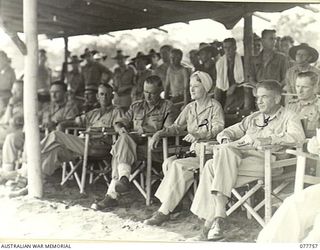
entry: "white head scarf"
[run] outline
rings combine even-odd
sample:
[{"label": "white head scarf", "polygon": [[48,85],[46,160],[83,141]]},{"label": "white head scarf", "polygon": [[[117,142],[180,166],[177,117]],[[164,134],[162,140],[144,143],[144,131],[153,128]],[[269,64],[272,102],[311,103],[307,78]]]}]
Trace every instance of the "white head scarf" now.
[{"label": "white head scarf", "polygon": [[191,78],[196,77],[200,78],[199,79],[199,82],[202,84],[206,91],[208,93],[211,89],[213,85],[213,83],[211,77],[208,73],[200,71],[198,71],[194,72],[191,76]]}]

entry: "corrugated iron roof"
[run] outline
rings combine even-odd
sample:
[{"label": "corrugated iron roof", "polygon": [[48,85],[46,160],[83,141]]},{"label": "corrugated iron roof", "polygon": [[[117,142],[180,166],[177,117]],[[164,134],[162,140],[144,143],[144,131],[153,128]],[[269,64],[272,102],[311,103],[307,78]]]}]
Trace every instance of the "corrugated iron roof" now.
[{"label": "corrugated iron roof", "polygon": [[[177,1],[145,0],[38,0],[38,26],[39,34],[45,34],[49,37],[55,37],[70,36],[88,34],[105,34],[109,32],[123,30],[138,28],[155,28],[165,24],[180,22],[187,22],[193,20],[204,18],[210,18],[224,24],[226,28],[230,29],[247,13],[258,11],[269,12],[282,11],[300,4],[294,3],[243,3],[217,2]],[[23,0],[0,0],[0,15],[7,29],[18,32],[23,32]]]}]

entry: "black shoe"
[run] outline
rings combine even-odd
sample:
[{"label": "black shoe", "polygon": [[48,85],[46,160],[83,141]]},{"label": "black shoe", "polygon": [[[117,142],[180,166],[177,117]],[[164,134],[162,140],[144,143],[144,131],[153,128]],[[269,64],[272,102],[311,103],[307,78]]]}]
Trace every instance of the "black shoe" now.
[{"label": "black shoe", "polygon": [[157,211],[157,212],[154,213],[152,217],[144,221],[145,224],[150,225],[154,225],[158,226],[162,224],[164,222],[169,220],[170,218],[170,214],[166,215],[162,213]]},{"label": "black shoe", "polygon": [[116,181],[115,186],[115,190],[116,192],[122,194],[120,193],[124,193],[128,191],[129,191],[129,187],[130,183],[127,177],[123,176],[119,179],[121,180]]},{"label": "black shoe", "polygon": [[106,208],[109,208],[118,206],[118,202],[117,200],[112,198],[108,195],[106,195],[104,199],[96,203],[93,203],[91,206],[92,209],[97,210],[102,210]]}]

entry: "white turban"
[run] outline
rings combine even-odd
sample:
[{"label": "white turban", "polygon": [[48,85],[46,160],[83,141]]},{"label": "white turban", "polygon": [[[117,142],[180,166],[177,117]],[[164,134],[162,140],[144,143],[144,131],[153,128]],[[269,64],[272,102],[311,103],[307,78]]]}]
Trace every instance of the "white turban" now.
[{"label": "white turban", "polygon": [[201,81],[198,81],[202,84],[206,91],[208,93],[211,89],[213,85],[213,83],[211,77],[208,73],[200,71],[198,71],[194,72],[191,76],[191,78],[198,76],[199,80]]}]

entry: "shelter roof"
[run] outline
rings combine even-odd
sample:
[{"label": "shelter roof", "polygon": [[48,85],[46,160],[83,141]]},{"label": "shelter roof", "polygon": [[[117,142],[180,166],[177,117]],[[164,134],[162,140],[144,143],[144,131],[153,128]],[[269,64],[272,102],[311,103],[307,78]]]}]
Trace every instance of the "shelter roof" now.
[{"label": "shelter roof", "polygon": [[[146,0],[38,0],[38,26],[39,34],[46,34],[49,38],[90,34],[105,34],[114,31],[124,30],[138,28],[156,28],[162,25],[178,22],[187,22],[193,20],[205,18],[210,18],[223,24],[227,29],[231,29],[245,14],[256,11],[267,12],[277,12],[285,10],[300,4],[297,3],[251,3],[217,2],[180,1]],[[11,31],[19,32],[23,32],[23,0],[0,0],[0,15],[6,28]]]}]

